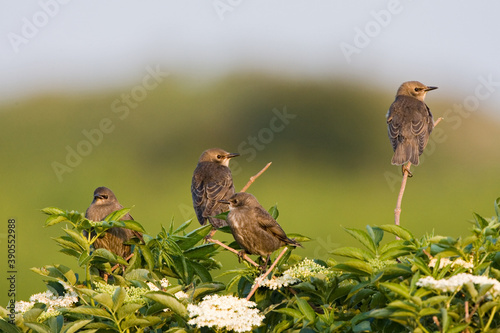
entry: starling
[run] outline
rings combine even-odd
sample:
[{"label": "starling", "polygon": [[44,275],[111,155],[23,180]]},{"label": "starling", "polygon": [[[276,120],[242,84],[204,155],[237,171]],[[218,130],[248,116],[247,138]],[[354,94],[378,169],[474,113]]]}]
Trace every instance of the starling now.
[{"label": "starling", "polygon": [[[101,237],[95,240],[93,244],[95,249],[103,248],[126,259],[131,255],[131,245],[123,244],[135,237],[142,241],[143,240],[142,233],[128,229],[119,227],[112,227]],[[118,201],[113,192],[109,188],[103,187],[98,187],[94,192],[94,198],[85,215],[87,219],[94,221],[102,221],[108,215],[115,211],[122,209],[123,207]],[[132,216],[128,213],[120,220],[133,220]]]},{"label": "starling", "polygon": [[245,253],[250,254],[254,254],[263,257],[267,257],[266,264],[269,259],[270,254],[284,245],[301,246],[298,242],[293,239],[288,238],[286,234],[281,227],[276,221],[259,203],[255,197],[251,194],[243,192],[239,192],[230,197],[225,203],[229,203],[229,213],[227,219],[234,238]]},{"label": "starling", "polygon": [[209,223],[216,229],[228,225],[227,221],[211,217],[228,210],[228,205],[220,202],[220,200],[225,200],[231,197],[235,193],[231,172],[228,166],[231,158],[238,156],[240,155],[236,153],[229,153],[221,149],[215,148],[204,151],[200,157],[196,168],[193,173],[191,189],[194,210],[200,224],[205,225],[208,218]]},{"label": "starling", "polygon": [[409,162],[415,165],[419,165],[419,157],[422,153],[428,141],[429,136],[434,127],[433,118],[429,108],[424,102],[425,97],[427,92],[438,88],[437,87],[427,86],[417,81],[409,81],[403,83],[398,89],[395,100],[391,105],[387,114],[388,133],[394,152],[392,160],[392,165],[402,165]]}]

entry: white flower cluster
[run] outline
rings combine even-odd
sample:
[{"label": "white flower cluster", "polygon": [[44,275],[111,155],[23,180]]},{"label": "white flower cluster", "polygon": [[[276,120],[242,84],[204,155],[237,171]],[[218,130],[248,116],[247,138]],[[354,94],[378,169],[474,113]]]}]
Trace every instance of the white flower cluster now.
[{"label": "white flower cluster", "polygon": [[253,327],[260,326],[265,316],[259,314],[259,310],[255,308],[256,303],[232,296],[220,296],[215,294],[206,296],[198,305],[189,304],[187,308],[191,319],[187,322],[191,325],[195,325],[198,327],[215,327],[219,329],[233,330],[236,332],[244,332],[251,331]]},{"label": "white flower cluster", "polygon": [[478,285],[492,285],[492,288],[488,292],[491,296],[495,297],[500,296],[500,283],[498,280],[484,276],[476,276],[471,274],[465,273],[461,273],[446,279],[435,280],[432,276],[427,276],[418,280],[417,286],[423,287],[440,291],[445,292],[454,292],[460,289],[464,285],[468,283],[472,283]]},{"label": "white flower cluster", "polygon": [[16,313],[23,314],[34,306],[35,303],[42,303],[47,305],[46,310],[42,313],[38,319],[39,322],[42,322],[47,319],[51,317],[59,315],[61,313],[57,309],[71,307],[78,302],[78,298],[77,294],[72,291],[70,291],[63,296],[56,295],[50,291],[45,291],[47,292],[35,294],[30,297],[29,302],[23,301],[18,301],[15,305]]},{"label": "white flower cluster", "polygon": [[[170,282],[165,278],[164,278],[160,280],[160,286],[163,288],[161,289],[165,289],[170,286]],[[151,282],[147,282],[147,284],[150,290],[153,291],[158,291],[160,290],[156,285]]]},{"label": "white flower cluster", "polygon": [[189,297],[189,295],[182,291],[179,291],[173,295],[179,300],[188,299]]},{"label": "white flower cluster", "polygon": [[[270,279],[264,279],[260,284],[261,287],[267,287],[270,289],[274,290],[306,280],[310,277],[318,276],[321,275],[325,276],[327,280],[332,276],[333,272],[327,268],[316,263],[310,259],[306,258],[287,270],[279,277],[274,276]],[[261,275],[255,279],[254,284],[262,278],[262,275]]]},{"label": "white flower cluster", "polygon": [[[441,269],[446,266],[449,265],[453,268],[457,266],[463,267],[470,270],[474,267],[473,263],[471,262],[464,261],[464,260],[460,258],[453,261],[447,258],[441,258],[440,260],[439,269]],[[434,258],[429,262],[428,266],[431,267],[435,267],[437,260],[438,259]]]}]

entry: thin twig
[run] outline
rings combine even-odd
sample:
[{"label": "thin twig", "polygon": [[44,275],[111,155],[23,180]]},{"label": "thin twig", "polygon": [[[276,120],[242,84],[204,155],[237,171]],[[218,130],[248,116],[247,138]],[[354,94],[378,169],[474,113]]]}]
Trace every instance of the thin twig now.
[{"label": "thin twig", "polygon": [[[403,167],[403,175],[402,182],[399,194],[397,199],[397,203],[396,207],[394,211],[395,217],[395,225],[400,225],[401,204],[405,189],[409,173],[410,172],[411,162],[407,162],[409,163],[407,165]],[[438,125],[439,123],[443,118],[441,117],[434,122],[434,127]]]},{"label": "thin twig", "polygon": [[[217,244],[230,251],[238,255],[240,255],[240,252],[226,245],[218,240],[210,238],[207,238],[207,241]],[[259,267],[259,265],[249,257],[245,254],[244,255],[243,253],[242,258],[251,264],[256,267]]]},{"label": "thin twig", "polygon": [[264,168],[255,175],[249,178],[251,179],[247,182],[247,183],[242,189],[240,192],[245,192],[250,186],[261,174],[267,170],[272,163],[273,162],[269,162]]},{"label": "thin twig", "polygon": [[274,269],[278,262],[288,249],[288,247],[285,247],[281,253],[280,253],[271,266],[261,277],[255,284],[254,286],[246,298],[246,300],[250,300],[253,295],[260,285],[260,284],[265,277]]}]

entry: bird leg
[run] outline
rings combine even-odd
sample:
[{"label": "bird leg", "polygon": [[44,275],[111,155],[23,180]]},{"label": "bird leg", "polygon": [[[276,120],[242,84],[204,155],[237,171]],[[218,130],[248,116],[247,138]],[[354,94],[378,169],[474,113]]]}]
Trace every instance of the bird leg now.
[{"label": "bird leg", "polygon": [[213,236],[217,231],[217,229],[213,228],[208,235],[204,237],[204,243],[210,242],[211,241]]},{"label": "bird leg", "polygon": [[411,162],[410,162],[406,165],[402,164],[402,173],[403,177],[406,171],[408,173],[408,177],[413,177],[413,175],[410,171]]}]

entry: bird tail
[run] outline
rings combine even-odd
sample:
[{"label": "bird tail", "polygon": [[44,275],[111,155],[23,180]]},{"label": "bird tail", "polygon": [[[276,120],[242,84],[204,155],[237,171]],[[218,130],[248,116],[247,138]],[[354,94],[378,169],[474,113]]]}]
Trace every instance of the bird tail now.
[{"label": "bird tail", "polygon": [[294,239],[287,238],[287,242],[286,240],[287,245],[289,245],[297,247],[304,247],[301,244]]},{"label": "bird tail", "polygon": [[419,165],[419,151],[417,143],[410,142],[406,142],[402,142],[397,146],[392,159],[391,163],[394,165],[401,165],[406,163],[409,161],[414,165]]}]

